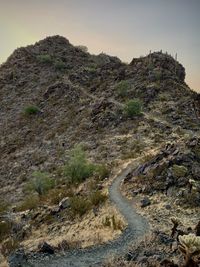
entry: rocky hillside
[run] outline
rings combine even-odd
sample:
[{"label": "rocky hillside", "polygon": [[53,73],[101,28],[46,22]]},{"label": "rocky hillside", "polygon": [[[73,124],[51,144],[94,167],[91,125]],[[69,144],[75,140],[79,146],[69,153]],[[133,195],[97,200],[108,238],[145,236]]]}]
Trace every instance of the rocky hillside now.
[{"label": "rocky hillside", "polygon": [[[123,116],[122,105],[127,99],[138,98],[143,102],[144,111],[177,126],[178,125],[186,129],[197,128],[198,122],[198,95],[191,91],[184,82],[185,74],[184,68],[169,55],[158,52],[134,60],[128,65],[123,63],[117,58],[102,54],[95,56],[83,51],[79,48],[72,45],[64,37],[54,36],[45,39],[33,45],[17,49],[0,68],[0,128],[1,142],[0,177],[1,193],[12,194],[13,187],[18,193],[18,187],[27,177],[31,171],[43,168],[50,170],[62,161],[61,150],[71,148],[76,142],[87,142],[92,154],[99,155],[98,150],[100,145],[109,133],[114,131],[116,135],[122,131],[128,132],[132,128],[129,120]],[[24,110],[30,106],[38,107],[38,112],[34,115],[26,116]],[[142,118],[143,122],[146,123],[147,118]],[[112,153],[106,156],[111,157]]]},{"label": "rocky hillside", "polygon": [[[144,156],[141,166],[127,176],[125,186],[126,194],[148,196],[161,193],[173,198],[180,191],[179,196],[184,198],[178,198],[177,203],[184,203],[188,200],[193,206],[199,205],[199,194],[191,195],[193,183],[199,182],[199,139],[193,135],[199,135],[200,125],[200,96],[189,88],[185,82],[185,70],[183,66],[166,53],[154,52],[144,57],[133,59],[130,64],[126,64],[116,57],[112,57],[105,54],[91,55],[82,47],[74,47],[65,37],[53,36],[45,39],[33,45],[17,49],[0,68],[0,189],[1,203],[5,202],[8,209],[12,214],[13,218],[18,218],[23,226],[31,225],[31,231],[22,234],[20,241],[25,247],[29,247],[33,240],[41,241],[51,232],[48,240],[53,241],[65,232],[70,232],[72,237],[81,235],[80,224],[83,230],[93,220],[94,231],[111,209],[108,203],[98,212],[96,208],[107,200],[100,194],[107,189],[109,184],[117,170],[121,168],[123,163],[138,157]],[[85,178],[90,176],[91,180],[76,187],[69,185],[68,177],[63,168],[70,159],[71,151],[77,144],[81,144],[87,154],[88,161],[94,165],[87,164],[81,150],[79,157],[87,167]],[[35,172],[39,173],[41,180],[45,178],[44,173],[49,174],[57,188],[50,188],[48,195],[36,194],[31,195],[31,201],[24,206],[24,200],[29,194],[26,189],[32,179]],[[84,212],[78,215],[82,218],[76,221],[70,212],[65,215],[57,205],[65,196],[69,197],[63,202],[67,209],[71,198],[71,208],[75,197],[82,197],[86,204],[93,203],[94,214],[87,213],[89,208],[84,206]],[[113,211],[118,221],[115,234],[110,230],[105,233],[105,229],[99,232],[104,242],[118,235],[125,225],[122,218]],[[82,242],[85,246],[100,242],[99,237],[92,241],[85,241],[86,230]],[[147,156],[153,150],[158,151],[157,155],[151,158]],[[110,219],[106,219],[103,226],[111,225]],[[28,209],[29,213],[17,214],[20,212]],[[34,198],[39,206],[33,207]],[[84,221],[81,216],[86,213],[87,217]],[[6,210],[0,204],[0,212]],[[92,189],[96,195],[89,196]],[[0,240],[2,226],[0,220]],[[3,235],[3,240],[9,237]],[[76,201],[74,208],[78,205]],[[38,229],[42,230],[39,234]]]}]

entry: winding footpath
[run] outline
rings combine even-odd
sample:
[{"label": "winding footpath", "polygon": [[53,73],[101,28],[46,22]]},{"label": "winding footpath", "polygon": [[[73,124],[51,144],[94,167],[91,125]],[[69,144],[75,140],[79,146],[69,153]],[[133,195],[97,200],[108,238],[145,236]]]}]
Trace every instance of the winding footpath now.
[{"label": "winding footpath", "polygon": [[139,165],[140,157],[134,160],[116,176],[109,189],[109,196],[111,201],[116,207],[123,216],[126,221],[128,225],[119,238],[102,245],[94,246],[90,248],[84,249],[78,249],[68,252],[64,255],[58,255],[50,257],[43,258],[37,257],[34,259],[29,259],[28,265],[23,266],[46,267],[83,267],[98,266],[111,256],[114,255],[121,255],[126,252],[129,246],[135,242],[136,242],[137,238],[143,236],[149,229],[147,221],[142,217],[138,215],[131,202],[122,195],[120,191],[120,185],[124,178],[134,169]]}]

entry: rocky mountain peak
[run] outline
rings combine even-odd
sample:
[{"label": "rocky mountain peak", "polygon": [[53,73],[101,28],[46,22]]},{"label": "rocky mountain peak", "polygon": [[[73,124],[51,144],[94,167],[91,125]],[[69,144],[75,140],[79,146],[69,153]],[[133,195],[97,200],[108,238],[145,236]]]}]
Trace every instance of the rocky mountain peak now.
[{"label": "rocky mountain peak", "polygon": [[130,64],[131,66],[136,68],[141,67],[148,72],[149,76],[156,74],[156,76],[162,77],[163,79],[167,79],[171,78],[173,79],[177,79],[182,82],[184,82],[185,76],[185,68],[175,59],[170,55],[166,53],[158,52],[154,52],[144,57],[136,58],[134,58]]}]

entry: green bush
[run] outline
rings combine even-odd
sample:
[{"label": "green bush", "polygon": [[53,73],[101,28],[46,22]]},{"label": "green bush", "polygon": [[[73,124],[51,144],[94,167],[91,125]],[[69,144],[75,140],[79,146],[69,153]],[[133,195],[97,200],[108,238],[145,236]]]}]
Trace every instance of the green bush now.
[{"label": "green bush", "polygon": [[92,205],[97,206],[106,201],[107,197],[108,196],[104,195],[101,191],[96,191],[90,194],[90,201]]},{"label": "green bush", "polygon": [[127,116],[132,118],[132,117],[140,115],[142,111],[142,104],[140,100],[136,99],[131,99],[133,100],[130,100],[125,104],[124,111]]},{"label": "green bush", "polygon": [[120,81],[117,85],[116,88],[118,95],[119,96],[124,97],[128,95],[128,92],[130,88],[130,83],[128,81],[124,80]]},{"label": "green bush", "polygon": [[61,71],[61,70],[65,69],[65,63],[63,61],[59,60],[58,60],[56,61],[55,61],[54,65],[56,69],[57,70]]},{"label": "green bush", "polygon": [[79,183],[83,181],[94,173],[95,169],[95,165],[91,163],[86,159],[86,155],[84,151],[80,145],[76,145],[72,150],[70,154],[70,158],[65,167],[64,168],[64,173],[67,178],[68,178],[70,183]]},{"label": "green bush", "polygon": [[46,193],[55,186],[55,181],[49,177],[47,173],[43,173],[39,171],[37,171],[32,174],[33,177],[29,184],[28,183],[27,188],[28,190],[37,192],[40,196],[45,194]]},{"label": "green bush", "polygon": [[77,215],[81,216],[85,214],[91,207],[91,205],[89,201],[85,198],[81,196],[75,196],[70,199],[70,205],[72,213],[74,216]]},{"label": "green bush", "polygon": [[49,63],[47,64],[52,63],[53,63],[53,60],[51,56],[47,54],[43,54],[45,55],[39,55],[37,56],[37,60],[42,63]]},{"label": "green bush", "polygon": [[40,112],[40,110],[37,106],[31,105],[24,108],[24,114],[27,115],[32,115],[36,114]]}]

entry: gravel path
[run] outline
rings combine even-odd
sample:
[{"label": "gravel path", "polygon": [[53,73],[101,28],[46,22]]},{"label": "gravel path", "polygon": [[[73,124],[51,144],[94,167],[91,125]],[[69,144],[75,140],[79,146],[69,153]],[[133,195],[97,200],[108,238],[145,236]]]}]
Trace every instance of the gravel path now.
[{"label": "gravel path", "polygon": [[138,166],[140,160],[136,159],[123,170],[121,172],[115,179],[111,185],[109,189],[109,194],[111,202],[115,204],[119,211],[124,217],[128,224],[127,228],[123,232],[119,238],[109,242],[103,245],[96,246],[86,249],[79,249],[68,252],[64,255],[58,255],[50,257],[37,257],[30,259],[27,266],[42,267],[81,267],[100,266],[101,263],[112,255],[120,255],[126,252],[130,244],[132,244],[139,237],[144,235],[149,229],[147,221],[139,215],[137,213],[132,204],[121,194],[120,189],[120,185],[121,183],[128,173]]}]

